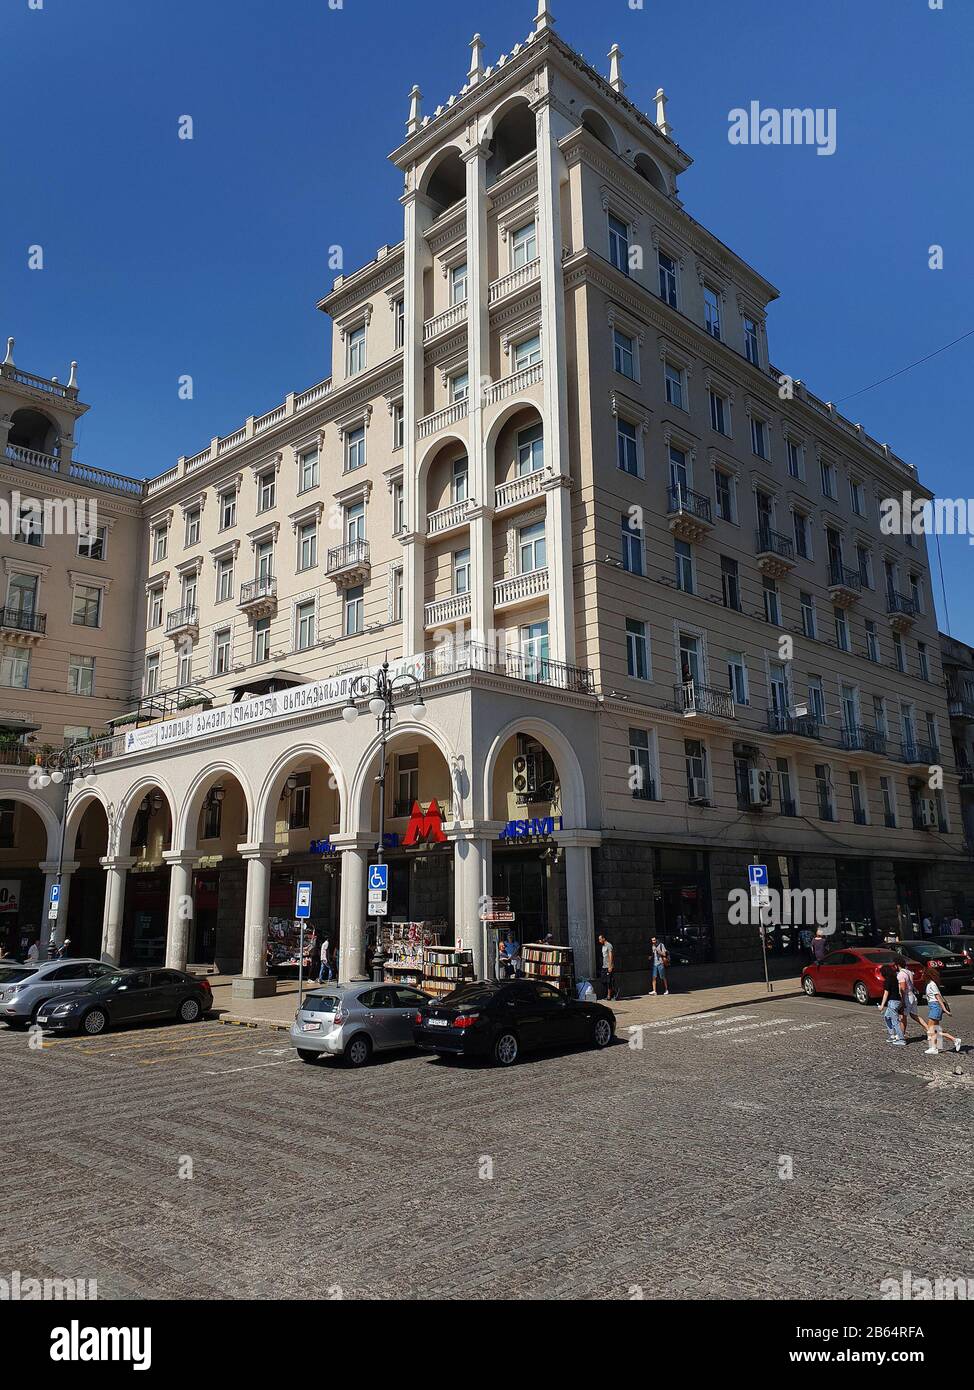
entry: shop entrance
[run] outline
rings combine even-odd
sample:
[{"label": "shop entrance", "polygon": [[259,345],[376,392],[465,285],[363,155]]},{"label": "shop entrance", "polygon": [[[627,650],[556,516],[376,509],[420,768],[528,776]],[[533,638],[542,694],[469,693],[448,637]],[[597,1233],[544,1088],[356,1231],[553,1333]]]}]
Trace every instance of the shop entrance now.
[{"label": "shop entrance", "polygon": [[655,934],[667,944],[673,964],[698,964],[712,962],[714,953],[713,932],[707,854],[701,851],[662,849],[654,852]]},{"label": "shop entrance", "polygon": [[495,897],[507,897],[515,917],[513,927],[520,942],[541,942],[549,932],[548,915],[547,880],[545,866],[537,852],[498,852],[494,849],[492,890]]},{"label": "shop entrance", "polygon": [[872,895],[870,864],[868,860],[836,860],[840,930],[851,940],[866,945],[875,944],[880,938],[877,928]]},{"label": "shop entrance", "polygon": [[193,964],[212,965],[216,960],[216,937],[219,901],[219,873],[198,870],[194,875],[193,888],[194,915],[190,935],[188,961]]},{"label": "shop entrance", "polygon": [[900,938],[904,940],[918,938],[921,934],[921,870],[919,864],[897,863],[894,866],[894,876],[898,924]]}]

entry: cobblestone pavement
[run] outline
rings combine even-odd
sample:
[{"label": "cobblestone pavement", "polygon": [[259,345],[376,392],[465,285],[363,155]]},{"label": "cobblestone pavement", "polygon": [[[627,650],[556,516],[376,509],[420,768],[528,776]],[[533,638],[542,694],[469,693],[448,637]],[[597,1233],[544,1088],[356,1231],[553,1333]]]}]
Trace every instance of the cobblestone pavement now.
[{"label": "cobblestone pavement", "polygon": [[[970,1149],[974,1051],[927,1058],[919,1031],[907,1049],[889,1047],[879,1012],[839,1000],[789,998],[653,1021],[642,1030],[642,1048],[616,1047],[527,1059],[506,1073],[403,1053],[359,1072],[298,1062],[278,1031],[219,1025],[157,1026],[90,1039],[57,1039],[32,1052],[25,1034],[0,1029],[0,1080],[5,1098],[6,1179],[0,1198],[1,1274],[96,1278],[100,1297],[322,1297],[339,1288],[343,1297],[628,1298],[640,1289],[647,1297],[878,1297],[880,1280],[910,1269],[916,1276],[974,1277]],[[974,992],[953,1003],[952,1031],[974,1037]]]}]

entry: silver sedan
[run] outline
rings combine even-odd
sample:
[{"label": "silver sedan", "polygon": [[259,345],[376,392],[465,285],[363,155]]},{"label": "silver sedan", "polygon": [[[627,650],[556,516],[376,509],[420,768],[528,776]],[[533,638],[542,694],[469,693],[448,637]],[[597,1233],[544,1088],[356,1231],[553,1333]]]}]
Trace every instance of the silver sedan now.
[{"label": "silver sedan", "polygon": [[413,1029],[416,1012],[430,1001],[430,996],[412,986],[356,982],[347,984],[328,984],[306,995],[290,1030],[291,1041],[302,1061],[314,1063],[324,1055],[340,1057],[351,1067],[360,1067],[368,1063],[373,1053],[414,1047]]}]

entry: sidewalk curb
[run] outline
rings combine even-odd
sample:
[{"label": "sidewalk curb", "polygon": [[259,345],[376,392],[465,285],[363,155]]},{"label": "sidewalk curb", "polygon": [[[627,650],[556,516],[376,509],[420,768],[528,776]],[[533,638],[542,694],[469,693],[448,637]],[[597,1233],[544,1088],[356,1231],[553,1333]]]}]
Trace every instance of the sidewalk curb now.
[{"label": "sidewalk curb", "polygon": [[222,1017],[217,1020],[220,1024],[228,1026],[236,1026],[253,1029],[266,1028],[276,1031],[289,1031],[289,1024],[263,1019],[244,1019],[236,1017]]}]

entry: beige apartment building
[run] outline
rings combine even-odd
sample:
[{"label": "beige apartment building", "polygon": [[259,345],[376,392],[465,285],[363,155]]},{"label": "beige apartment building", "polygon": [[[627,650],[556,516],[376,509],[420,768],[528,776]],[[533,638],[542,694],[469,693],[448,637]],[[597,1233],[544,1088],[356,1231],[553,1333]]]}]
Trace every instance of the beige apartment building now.
[{"label": "beige apartment building", "polygon": [[[364,700],[354,721],[344,715],[356,678],[388,662],[421,681],[426,710],[417,718],[406,688],[388,749],[386,838],[392,919],[430,923],[472,950],[479,974],[491,966],[483,899],[508,898],[518,938],[571,944],[579,976],[596,969],[596,933],[611,939],[625,987],[644,982],[650,933],[665,937],[677,962],[734,964],[761,954],[757,928],[729,921],[729,894],[762,861],[773,886],[836,889],[842,922],[859,934],[912,929],[918,912],[970,907],[973,890],[924,537],[883,534],[879,502],[907,491],[928,498],[914,468],[770,362],[766,316],[777,290],[684,210],[679,186],[692,161],[673,136],[660,90],[650,117],[628,98],[617,46],[602,76],[558,36],[543,0],[530,34],[489,66],[477,35],[463,87],[427,114],[414,87],[404,141],[390,157],[403,174],[403,241],[337,281],[318,307],[332,319],[332,377],[257,416],[115,503],[141,513],[143,570],[128,645],[141,669],[125,719],[95,745],[97,781],[73,794],[64,852],[101,885],[101,914],[68,917],[68,929],[116,960],[214,963],[238,975],[241,994],[267,992],[267,924],[292,917],[296,882],[314,882],[313,925],[339,945],[342,977],[362,973],[367,935],[366,871],[377,847],[379,740]],[[410,812],[436,801],[443,830],[411,843]],[[796,952],[796,931],[772,932],[772,951]],[[15,481],[37,464],[6,452]]]}]

